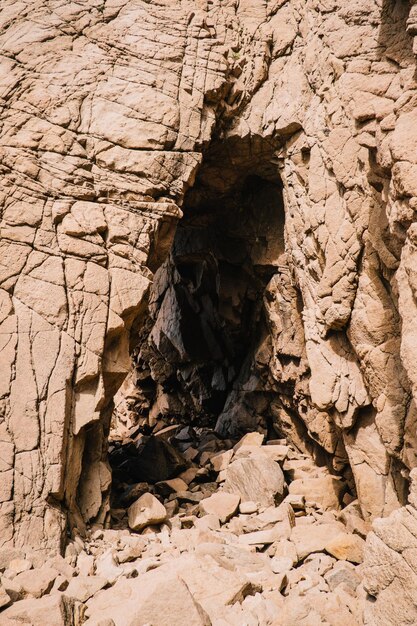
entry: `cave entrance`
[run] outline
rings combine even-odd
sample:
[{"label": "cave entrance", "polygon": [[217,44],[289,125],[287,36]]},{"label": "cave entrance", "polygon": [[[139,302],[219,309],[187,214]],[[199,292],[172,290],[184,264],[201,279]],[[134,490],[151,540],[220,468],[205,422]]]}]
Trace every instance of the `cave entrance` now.
[{"label": "cave entrance", "polygon": [[[182,219],[178,224],[172,248],[164,264],[157,270],[149,300],[149,313],[146,324],[139,331],[137,347],[133,355],[134,369],[116,398],[110,446],[113,475],[118,479],[118,438],[128,436],[136,439],[164,431],[168,433],[179,424],[213,428],[220,438],[233,437],[252,430],[270,431],[273,427],[269,405],[275,396],[275,381],[271,380],[270,363],[273,353],[265,301],[268,297],[268,286],[277,274],[286,269],[284,238],[284,208],[282,186],[274,154],[277,147],[263,139],[253,137],[212,144],[207,152],[194,184],[185,194]],[[155,460],[149,468],[133,472],[132,481],[147,480],[146,474],[159,462],[154,450]],[[125,459],[122,471],[125,480],[129,463]],[[138,468],[136,459],[130,466]]]}]

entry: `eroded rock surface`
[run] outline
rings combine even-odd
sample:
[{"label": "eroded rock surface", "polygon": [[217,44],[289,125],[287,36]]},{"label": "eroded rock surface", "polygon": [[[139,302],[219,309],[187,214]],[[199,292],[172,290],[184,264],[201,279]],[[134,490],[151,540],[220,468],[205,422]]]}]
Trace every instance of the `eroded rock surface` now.
[{"label": "eroded rock surface", "polygon": [[[18,552],[57,553],[63,546],[66,530],[84,532],[87,523],[108,524],[111,474],[107,458],[107,441],[115,394],[129,372],[117,414],[137,426],[138,415],[149,426],[176,417],[215,419],[223,438],[251,428],[286,438],[358,496],[362,523],[389,514],[408,517],[406,503],[409,471],[416,465],[416,225],[417,120],[415,66],[416,4],[400,0],[312,0],[176,2],[129,0],[66,4],[38,1],[30,4],[7,2],[1,10],[1,136],[0,395],[0,546]],[[56,614],[76,611],[72,603],[56,601]],[[308,602],[285,622],[301,624]],[[3,603],[21,591],[11,583],[1,596]],[[304,495],[293,487],[292,498]]]}]

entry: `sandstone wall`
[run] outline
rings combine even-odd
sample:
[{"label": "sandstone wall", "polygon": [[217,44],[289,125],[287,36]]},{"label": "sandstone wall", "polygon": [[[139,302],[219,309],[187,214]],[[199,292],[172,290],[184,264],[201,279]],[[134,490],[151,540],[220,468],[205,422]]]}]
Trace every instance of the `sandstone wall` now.
[{"label": "sandstone wall", "polygon": [[[0,543],[47,551],[59,548],[67,521],[81,528],[90,519],[104,519],[110,474],[104,457],[113,396],[130,367],[129,352],[145,315],[147,295],[153,276],[170,249],[185,192],[193,183],[209,143],[244,141],[249,148],[263,140],[274,147],[273,165],[284,186],[286,263],[290,278],[272,285],[275,379],[287,374],[280,358],[290,337],[289,326],[300,325],[304,341],[291,374],[294,386],[293,405],[311,437],[334,459],[335,465],[347,455],[365,517],[385,516],[405,501],[408,470],[416,465],[416,393],[416,245],[417,99],[413,37],[417,32],[417,11],[404,0],[313,0],[169,1],[112,0],[62,4],[61,2],[6,3],[1,12],[1,299]],[[301,314],[291,303],[301,297]]]}]

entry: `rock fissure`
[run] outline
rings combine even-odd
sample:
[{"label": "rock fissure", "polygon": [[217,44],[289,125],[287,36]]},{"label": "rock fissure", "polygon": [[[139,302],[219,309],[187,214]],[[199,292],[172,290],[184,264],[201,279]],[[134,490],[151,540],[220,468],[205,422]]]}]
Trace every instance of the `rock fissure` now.
[{"label": "rock fissure", "polygon": [[[415,536],[413,471],[417,460],[415,268],[416,154],[415,0],[354,0],[347,5],[337,0],[157,2],[95,0],[87,6],[36,0],[29,13],[19,5],[4,6],[0,31],[0,69],[2,122],[0,130],[1,210],[0,269],[0,607],[25,602],[17,619],[45,623],[45,614],[79,624],[90,593],[115,593],[146,573],[134,567],[118,587],[116,567],[131,560],[92,552],[112,543],[83,548],[75,584],[61,562],[59,576],[32,566],[68,545],[67,565],[91,524],[124,526],[128,507],[146,494],[155,496],[174,524],[164,524],[146,558],[166,541],[181,552],[174,530],[195,531],[195,519],[187,520],[188,506],[225,506],[208,542],[235,547],[245,515],[263,516],[244,500],[228,520],[233,501],[223,491],[222,461],[210,453],[230,454],[235,438],[247,431],[285,440],[294,459],[272,459],[283,469],[295,518],[306,520],[288,541],[296,544],[303,524],[315,526],[314,511],[297,508],[306,489],[316,495],[316,510],[343,505],[340,520],[356,496],[353,536],[367,537],[365,566],[337,572],[326,556],[337,559],[346,549],[357,555],[358,542],[350,536],[327,547],[306,575],[331,609],[317,616],[303,600],[293,611],[287,593],[306,560],[291,569],[285,593],[267,599],[255,576],[224,598],[227,615],[208,611],[202,588],[171,570],[169,579],[195,623],[275,623],[277,606],[289,624],[320,623],[358,623],[393,626],[416,623],[413,539],[397,540],[403,525]],[[153,587],[162,583],[156,574],[145,579],[139,620],[153,622]],[[288,461],[314,464],[308,485]],[[192,469],[206,478],[186,490],[182,476]],[[248,521],[245,534],[278,531],[262,527],[262,520]],[[193,553],[183,568],[200,571]],[[297,587],[302,597],[310,597],[312,586]],[[107,457],[110,432],[113,482]],[[200,508],[188,517],[204,521]],[[260,547],[255,554],[262,559],[269,548]],[[231,466],[244,462],[233,452]],[[293,557],[293,549],[287,545],[284,560]]]}]

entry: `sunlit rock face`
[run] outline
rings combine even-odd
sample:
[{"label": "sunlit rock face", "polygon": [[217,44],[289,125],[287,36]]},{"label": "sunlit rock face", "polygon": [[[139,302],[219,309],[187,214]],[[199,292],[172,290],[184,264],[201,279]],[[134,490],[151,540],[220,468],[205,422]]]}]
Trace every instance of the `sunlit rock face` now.
[{"label": "sunlit rock face", "polygon": [[335,0],[156,2],[95,2],[86,4],[34,2],[29,6],[9,2],[1,12],[1,299],[0,543],[47,552],[59,550],[67,527],[82,529],[87,522],[106,520],[111,474],[105,457],[114,396],[129,371],[136,385],[139,408],[151,422],[165,415],[214,421],[223,435],[254,428],[280,432],[354,483],[365,518],[384,517],[406,501],[408,471],[416,464],[416,336],[416,153],[415,7],[402,0],[339,1]]}]

